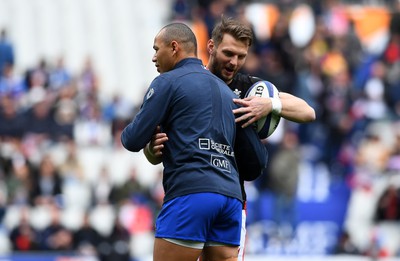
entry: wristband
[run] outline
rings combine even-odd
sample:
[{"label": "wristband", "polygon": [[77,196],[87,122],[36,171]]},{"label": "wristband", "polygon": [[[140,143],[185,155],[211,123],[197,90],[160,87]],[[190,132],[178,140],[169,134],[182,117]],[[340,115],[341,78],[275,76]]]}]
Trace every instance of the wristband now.
[{"label": "wristband", "polygon": [[280,115],[282,110],[282,103],[279,97],[277,98],[271,98],[272,106],[272,113],[276,115]]}]

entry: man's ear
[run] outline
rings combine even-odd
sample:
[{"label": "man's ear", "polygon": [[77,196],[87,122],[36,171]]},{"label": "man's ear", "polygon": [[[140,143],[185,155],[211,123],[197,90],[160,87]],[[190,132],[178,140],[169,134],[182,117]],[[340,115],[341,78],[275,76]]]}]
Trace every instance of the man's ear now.
[{"label": "man's ear", "polygon": [[215,44],[214,46],[214,41],[211,39],[209,39],[207,43],[207,48],[208,54],[212,54],[212,53],[214,50]]},{"label": "man's ear", "polygon": [[176,41],[172,41],[171,44],[172,50],[174,55],[175,53],[176,55],[176,53],[179,49],[179,45]]}]

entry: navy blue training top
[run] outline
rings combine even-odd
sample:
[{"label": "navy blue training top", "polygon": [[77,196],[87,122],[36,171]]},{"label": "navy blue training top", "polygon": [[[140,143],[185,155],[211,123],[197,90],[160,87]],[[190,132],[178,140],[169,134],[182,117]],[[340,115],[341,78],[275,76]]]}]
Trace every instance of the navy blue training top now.
[{"label": "navy blue training top", "polygon": [[235,117],[232,110],[238,107],[233,102],[235,95],[224,82],[207,70],[202,64],[201,60],[194,58],[188,58],[179,62],[174,69],[168,72],[161,74],[153,80],[145,96],[140,110],[133,120],[123,131],[121,137],[122,144],[127,150],[138,152],[150,141],[156,126],[161,125],[161,130],[166,133],[169,138],[163,150],[163,163],[164,167],[163,180],[163,185],[165,193],[164,202],[176,197],[188,194],[202,192],[213,192],[242,200],[242,196],[238,173],[234,155],[234,146],[236,131]]}]

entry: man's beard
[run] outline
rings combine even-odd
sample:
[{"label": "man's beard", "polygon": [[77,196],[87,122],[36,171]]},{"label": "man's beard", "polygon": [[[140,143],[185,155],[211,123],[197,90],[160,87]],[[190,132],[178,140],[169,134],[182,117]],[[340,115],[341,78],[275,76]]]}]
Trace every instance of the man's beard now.
[{"label": "man's beard", "polygon": [[218,64],[218,63],[212,66],[210,71],[219,78],[225,82],[231,81],[231,78],[228,78],[222,74],[223,70],[225,70],[225,66],[224,68],[222,64]]}]

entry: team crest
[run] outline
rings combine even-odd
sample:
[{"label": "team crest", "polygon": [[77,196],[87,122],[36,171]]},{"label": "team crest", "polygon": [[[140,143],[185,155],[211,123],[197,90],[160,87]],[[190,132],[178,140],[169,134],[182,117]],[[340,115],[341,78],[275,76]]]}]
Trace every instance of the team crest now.
[{"label": "team crest", "polygon": [[146,96],[146,99],[148,99],[154,94],[154,90],[152,87],[148,92]]},{"label": "team crest", "polygon": [[239,98],[240,98],[241,92],[240,90],[236,89],[232,92]]}]

